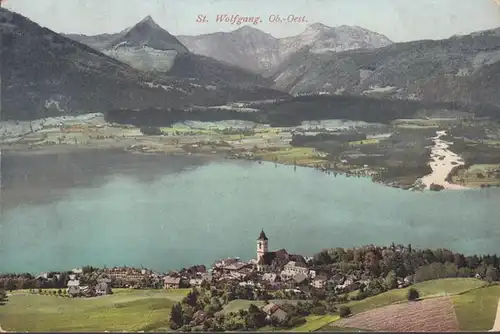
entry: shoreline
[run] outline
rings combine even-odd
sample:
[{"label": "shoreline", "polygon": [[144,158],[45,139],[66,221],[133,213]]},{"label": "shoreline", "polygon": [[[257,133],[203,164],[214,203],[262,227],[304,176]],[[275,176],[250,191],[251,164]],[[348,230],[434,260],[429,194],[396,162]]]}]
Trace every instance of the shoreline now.
[{"label": "shoreline", "polygon": [[227,160],[238,160],[254,162],[259,164],[263,162],[279,164],[280,165],[315,169],[320,172],[348,177],[369,179],[374,183],[393,188],[406,190],[421,191],[416,184],[411,186],[398,184],[395,180],[375,180],[374,178],[378,173],[372,169],[367,169],[370,173],[355,172],[361,170],[360,166],[352,170],[335,169],[331,167],[332,163],[326,160],[325,163],[313,165],[305,163],[298,163],[280,162],[273,159],[259,159],[252,155],[238,154],[227,151],[197,151],[193,152],[185,150],[183,147],[172,147],[168,149],[160,151],[158,150],[144,151],[133,149],[134,146],[140,147],[141,142],[134,141],[134,145],[128,142],[117,142],[97,145],[67,144],[50,145],[31,148],[27,146],[15,147],[0,147],[0,152],[5,153],[27,155],[62,154],[83,151],[101,150],[118,151],[129,154],[150,155],[185,156],[202,157],[220,161]]},{"label": "shoreline", "polygon": [[452,143],[441,139],[442,136],[446,135],[447,131],[446,130],[436,131],[436,136],[432,138],[434,143],[434,145],[431,150],[431,160],[429,164],[433,172],[421,178],[420,181],[424,184],[426,189],[430,189],[432,185],[439,186],[443,186],[442,190],[466,190],[471,188],[448,182],[447,177],[452,171],[454,167],[466,165],[460,156],[448,149]]},{"label": "shoreline", "polygon": [[[459,156],[446,149],[450,143],[441,140],[436,152],[437,140],[447,132],[445,131],[438,131],[438,135],[434,138],[435,145],[431,154],[434,160],[431,166],[433,169],[433,173],[419,179],[412,185],[405,185],[393,180],[380,180],[374,178],[379,174],[374,168],[357,166],[353,169],[341,169],[332,167],[332,162],[328,161],[315,164],[282,162],[272,159],[258,158],[258,153],[254,155],[240,154],[225,150],[219,150],[215,151],[209,150],[186,150],[186,145],[179,146],[163,147],[160,149],[150,148],[142,151],[140,146],[149,144],[147,140],[123,140],[104,143],[80,144],[57,144],[42,146],[16,145],[0,145],[0,153],[6,153],[28,155],[58,154],[71,153],[82,151],[102,150],[119,151],[132,154],[147,155],[190,156],[199,157],[203,157],[216,160],[245,160],[259,163],[268,162],[287,166],[291,166],[307,168],[313,168],[320,172],[348,177],[361,178],[368,178],[374,183],[397,189],[417,191],[429,190],[430,185],[437,182],[446,183],[445,189],[471,189],[464,187],[448,183],[445,179],[453,167],[458,166],[450,164],[445,170],[439,166],[433,166],[436,161],[443,161],[438,159],[437,153],[441,152],[441,156],[446,151],[449,157],[455,158]],[[436,179],[442,177],[442,181]]]}]

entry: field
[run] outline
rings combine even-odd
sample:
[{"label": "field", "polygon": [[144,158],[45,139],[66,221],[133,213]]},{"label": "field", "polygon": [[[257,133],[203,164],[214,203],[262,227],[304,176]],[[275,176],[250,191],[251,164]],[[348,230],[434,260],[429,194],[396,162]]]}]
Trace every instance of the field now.
[{"label": "field", "polygon": [[277,161],[278,163],[291,164],[295,162],[299,165],[311,165],[325,163],[325,160],[320,157],[313,148],[301,147],[290,148],[282,149],[274,151],[267,151],[260,153],[256,154],[264,160],[271,161]]},{"label": "field", "polygon": [[352,141],[348,143],[353,146],[362,145],[370,145],[377,144],[381,141],[379,139],[373,138],[371,139],[369,139],[357,141]]},{"label": "field", "polygon": [[168,327],[170,311],[173,304],[183,298],[189,290],[184,289],[175,291],[157,290],[117,290],[114,295],[90,298],[66,298],[54,296],[35,295],[19,292],[9,296],[9,302],[1,308],[0,317],[0,323],[3,329],[9,331],[94,331],[123,331],[156,330]]},{"label": "field", "polygon": [[500,285],[494,285],[472,291],[459,295],[453,297],[453,301],[459,325],[459,329],[463,331],[487,331],[492,329],[496,316],[497,306],[500,296]]},{"label": "field", "polygon": [[[417,289],[420,293],[420,297],[424,299],[429,298],[443,296],[455,295],[484,286],[486,283],[477,279],[469,278],[449,278],[445,279],[433,280],[415,284],[413,287]],[[391,290],[373,297],[370,297],[360,301],[353,301],[345,304],[350,307],[353,313],[358,313],[399,302],[405,301],[406,299],[408,288]]]},{"label": "field", "polygon": [[[462,169],[458,171],[456,175],[452,178],[455,183],[462,184],[466,186],[473,187],[479,187],[484,184],[493,185],[500,185],[500,169],[500,165],[496,164],[476,164],[471,166],[467,169]],[[499,172],[495,173],[495,170]]]},{"label": "field", "polygon": [[440,124],[441,123],[437,120],[425,119],[397,119],[392,122],[393,125],[397,127],[404,128],[420,129],[425,128],[438,128]]},{"label": "field", "polygon": [[452,301],[450,297],[442,297],[412,302],[407,302],[383,307],[373,310],[354,315],[354,316],[337,321],[334,325],[355,328],[364,328],[377,331],[403,332],[414,331],[438,331],[442,332],[449,331],[459,331],[458,322],[454,310]]},{"label": "field", "polygon": [[225,314],[226,313],[237,312],[240,310],[249,308],[251,304],[255,304],[254,305],[259,307],[264,305],[263,301],[246,300],[236,299],[238,300],[233,300],[228,303],[221,312]]},{"label": "field", "polygon": [[311,315],[306,317],[306,323],[300,326],[291,329],[291,331],[298,332],[309,332],[316,331],[340,319],[340,317],[336,315]]}]

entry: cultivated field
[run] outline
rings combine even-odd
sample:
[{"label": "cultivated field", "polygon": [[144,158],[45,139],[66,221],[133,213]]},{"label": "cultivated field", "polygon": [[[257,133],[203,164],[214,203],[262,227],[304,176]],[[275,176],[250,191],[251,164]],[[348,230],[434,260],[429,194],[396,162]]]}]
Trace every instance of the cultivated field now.
[{"label": "cultivated field", "polygon": [[459,295],[453,297],[453,302],[459,325],[459,329],[463,331],[487,331],[492,329],[495,320],[500,294],[500,285],[494,285],[475,290]]},{"label": "cultivated field", "polygon": [[444,332],[458,331],[459,327],[456,315],[453,307],[453,303],[450,297],[441,297],[413,302],[406,302],[388,306],[365,312],[335,322],[335,326],[351,327],[356,328],[365,328],[370,330],[381,331],[405,332],[414,331],[437,331]]},{"label": "cultivated field", "polygon": [[290,330],[296,332],[309,332],[316,331],[340,319],[340,317],[336,315],[311,315],[306,317],[306,323]]},{"label": "cultivated field", "polygon": [[467,169],[461,169],[454,175],[452,179],[455,183],[464,185],[470,187],[479,187],[484,184],[495,186],[493,185],[500,186],[500,164],[476,164],[471,166]]},{"label": "cultivated field", "polygon": [[[486,282],[472,278],[449,278],[445,279],[433,280],[415,284],[413,287],[417,289],[422,299],[444,296],[448,296],[460,294],[484,286]],[[370,310],[406,300],[408,288],[403,289],[397,289],[386,292],[376,296],[367,298],[363,300],[350,302],[346,305],[350,307],[353,313],[359,313],[368,310]]]},{"label": "cultivated field", "polygon": [[124,331],[157,330],[169,327],[169,316],[172,305],[183,298],[189,290],[182,289],[177,291],[155,290],[118,290],[113,295],[90,298],[67,298],[55,296],[35,295],[20,292],[10,295],[8,303],[0,308],[0,324],[5,331],[28,331],[32,332],[61,331],[73,332],[78,331]]},{"label": "cultivated field", "polygon": [[274,161],[285,164],[290,164],[297,163],[297,165],[307,165],[322,164],[328,162],[318,154],[315,149],[304,147],[295,147],[293,148],[288,148],[277,150],[259,152],[255,154],[263,159],[261,160]]}]

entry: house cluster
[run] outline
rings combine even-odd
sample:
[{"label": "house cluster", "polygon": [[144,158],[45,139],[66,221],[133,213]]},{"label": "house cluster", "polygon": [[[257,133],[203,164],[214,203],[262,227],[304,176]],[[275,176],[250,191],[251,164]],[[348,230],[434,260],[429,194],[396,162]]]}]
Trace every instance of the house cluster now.
[{"label": "house cluster", "polygon": [[111,286],[111,280],[106,278],[101,278],[97,280],[97,284],[93,285],[82,285],[76,274],[71,274],[68,281],[67,286],[67,294],[71,297],[80,297],[78,296],[86,297],[90,297],[107,295],[112,293]]},{"label": "house cluster", "polygon": [[[93,296],[111,293],[111,285],[131,288],[152,287],[168,289],[176,289],[201,286],[204,281],[211,284],[215,283],[234,282],[243,287],[255,287],[261,290],[275,291],[280,290],[308,296],[314,289],[319,290],[326,289],[333,290],[337,293],[347,293],[357,290],[363,285],[368,285],[370,280],[355,274],[348,275],[337,272],[317,272],[312,264],[312,258],[290,253],[283,249],[275,251],[269,251],[269,240],[263,230],[257,239],[256,252],[256,258],[249,261],[243,261],[239,258],[232,258],[222,259],[214,263],[212,267],[208,269],[203,265],[198,265],[165,274],[157,273],[147,269],[139,269],[123,267],[106,268],[98,271],[96,278],[98,283],[94,286],[82,285],[78,279],[83,273],[81,269],[74,269],[68,284],[68,295],[74,295]],[[398,279],[398,288],[406,287],[412,283],[412,276]],[[267,307],[265,312],[270,316],[277,312],[276,317],[280,315],[279,306],[275,305]],[[123,284],[117,285],[117,281]]]},{"label": "house cluster", "polygon": [[146,269],[140,269],[125,267],[123,267],[119,267],[107,268],[103,270],[104,274],[108,275],[110,278],[126,280],[127,281],[139,281],[152,272]]},{"label": "house cluster", "polygon": [[[74,297],[78,296],[89,297],[105,295],[112,293],[112,285],[115,286],[131,288],[141,288],[146,280],[149,287],[156,286],[161,282],[161,275],[147,269],[140,269],[125,267],[114,267],[112,268],[108,268],[100,269],[92,273],[90,280],[88,276],[84,275],[83,269],[79,268],[73,269],[71,274],[67,283],[67,291],[68,295]],[[88,284],[82,284],[82,281],[91,281],[98,283],[92,285]]]},{"label": "house cluster", "polygon": [[[291,254],[284,249],[276,251],[269,251],[269,240],[263,230],[257,240],[257,247],[256,258],[249,261],[243,261],[239,258],[230,258],[218,260],[208,271],[204,266],[196,266],[181,273],[176,272],[170,274],[164,278],[164,288],[175,288],[182,286],[200,286],[204,280],[211,283],[230,281],[236,282],[241,286],[249,286],[272,291],[280,290],[308,295],[312,289],[324,289],[329,286],[339,293],[350,292],[359,289],[360,285],[370,282],[354,275],[333,274],[318,273],[312,269],[312,259],[296,254]],[[274,308],[268,311],[273,312]]]}]

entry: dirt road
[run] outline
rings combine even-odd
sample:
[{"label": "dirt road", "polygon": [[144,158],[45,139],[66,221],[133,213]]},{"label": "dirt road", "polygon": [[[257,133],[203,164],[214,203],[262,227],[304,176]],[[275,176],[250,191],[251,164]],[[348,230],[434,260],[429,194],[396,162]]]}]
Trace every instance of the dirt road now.
[{"label": "dirt road", "polygon": [[493,327],[491,331],[500,331],[500,300],[499,300],[497,308],[496,316],[495,321]]}]

